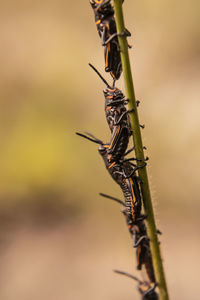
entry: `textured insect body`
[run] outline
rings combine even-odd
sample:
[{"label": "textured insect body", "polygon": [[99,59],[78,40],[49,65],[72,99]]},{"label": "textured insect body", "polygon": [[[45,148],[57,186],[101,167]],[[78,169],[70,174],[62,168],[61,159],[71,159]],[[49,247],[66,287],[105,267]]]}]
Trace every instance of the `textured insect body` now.
[{"label": "textured insect body", "polygon": [[[105,70],[106,72],[110,72],[111,75],[114,80],[118,80],[121,74],[122,70],[121,58],[120,53],[120,48],[117,35],[116,34],[117,30],[116,29],[116,24],[113,16],[112,16],[103,21],[102,27],[105,26],[105,29],[103,29],[102,42],[105,46],[104,50],[105,66]],[[110,38],[110,42],[108,42],[109,40]]]},{"label": "textured insect body", "polygon": [[114,153],[118,156],[123,156],[126,150],[128,145],[129,139],[132,133],[129,116],[129,112],[126,108],[127,101],[124,96],[122,92],[117,88],[107,88],[104,90],[105,104],[105,109],[106,119],[112,134],[109,150],[110,154]]},{"label": "textured insect body", "polygon": [[110,129],[111,133],[111,138],[109,144],[108,151],[109,155],[108,157],[110,162],[118,162],[121,160],[125,153],[128,145],[129,139],[132,133],[129,116],[129,112],[131,112],[126,109],[126,105],[128,102],[123,93],[118,88],[114,87],[110,87],[107,82],[93,65],[89,64],[107,86],[104,90],[105,106],[105,111],[106,119]]},{"label": "textured insect body", "polygon": [[98,149],[99,152],[104,161],[106,168],[108,171],[108,172],[116,183],[120,185],[120,186],[123,185],[123,169],[121,164],[116,162],[117,161],[111,162],[110,163],[109,155],[108,151],[109,147],[108,145],[100,145]]},{"label": "textured insect body", "polygon": [[120,77],[122,70],[120,51],[117,35],[116,25],[114,17],[114,11],[112,6],[109,1],[103,0],[105,1],[90,0],[91,5],[93,9],[95,17],[95,21],[100,38],[104,47],[105,69],[105,71],[110,73],[114,80],[116,80]]},{"label": "textured insect body", "polygon": [[[122,160],[110,162],[109,145],[105,144],[100,140],[94,137],[93,135],[89,134],[91,137],[79,133],[77,134],[92,141],[99,144],[98,150],[100,154],[104,161],[106,168],[113,179],[120,186],[124,196],[125,200],[126,207],[127,213],[127,219],[129,224],[136,223],[138,218],[141,219],[141,198],[140,191],[137,178],[134,173],[134,169],[130,162],[123,162],[123,158]],[[132,172],[131,176],[126,176],[126,168],[131,174]]]},{"label": "textured insect body", "polygon": [[137,249],[136,253],[137,259],[137,269],[141,271],[143,264],[145,268],[150,282],[155,283],[155,277],[150,248],[149,240],[147,236],[146,226],[145,225],[143,221],[137,223],[137,230],[135,229],[136,234],[135,235],[135,245],[137,245]]},{"label": "textured insect body", "polygon": [[130,178],[125,178],[123,179],[123,183],[120,185],[123,193],[127,210],[127,214],[130,220],[130,224],[134,224],[140,216],[141,212],[141,198],[138,190],[137,189],[136,181],[134,177]]},{"label": "textured insect body", "polygon": [[138,167],[128,161],[123,160],[122,163],[122,167],[124,171],[125,180],[124,178],[125,186],[125,188],[121,187],[123,192],[126,205],[128,214],[131,215],[133,225],[139,223],[137,222],[144,219],[144,216],[142,215],[141,214],[142,198],[140,186],[140,179],[136,176],[135,171],[136,171]]},{"label": "textured insect body", "polygon": [[[149,240],[147,236],[146,229],[146,225],[145,227],[144,221],[137,221],[136,223],[128,224],[128,219],[127,221],[128,227],[131,234],[134,240],[133,244],[136,249],[136,259],[137,269],[140,270],[142,269],[142,266],[144,266],[146,270],[148,278],[150,282],[155,283],[155,278],[150,249]],[[145,230],[141,231],[139,227],[143,226]],[[123,212],[127,219],[127,217],[124,211]]]},{"label": "textured insect body", "polygon": [[150,281],[153,282],[155,282],[155,275],[153,267],[152,257],[149,245],[148,244],[146,251],[144,259],[144,265],[148,276]]},{"label": "textured insect body", "polygon": [[134,224],[139,220],[137,219],[141,219],[141,196],[137,177],[134,174],[130,177],[126,177],[124,166],[125,165],[129,165],[129,171],[130,169],[134,170],[128,161],[124,165],[121,161],[121,163],[115,163],[117,162],[110,163],[108,158],[109,154],[108,153],[107,146],[100,145],[99,149],[99,153],[100,153],[104,161],[106,167],[109,173],[116,183],[120,185],[122,191],[124,196],[126,208],[126,212],[127,220],[128,225],[133,224]]},{"label": "textured insect body", "polygon": [[108,151],[110,155],[110,159],[113,159],[118,160],[122,158],[125,153],[128,146],[129,141],[129,137],[130,137],[132,133],[129,116],[129,112],[126,108],[127,101],[122,93],[119,89],[115,88],[107,88],[104,90],[105,104],[105,111],[106,119],[110,129],[112,136],[111,135],[110,145]]},{"label": "textured insect body", "polygon": [[98,150],[100,154],[104,161],[106,168],[108,171],[108,172],[117,184],[121,185],[123,180],[123,169],[121,164],[116,162],[117,161],[110,162],[109,158],[107,157],[109,156],[108,152],[109,144],[106,144],[104,143],[100,140],[96,138],[91,134],[87,133],[88,135],[89,136],[80,133],[76,133],[76,134],[89,140],[95,143],[99,144],[99,146]]},{"label": "textured insect body", "polygon": [[[144,219],[142,215],[141,216],[141,220],[137,220],[136,224],[132,222],[126,208],[122,208],[122,212],[125,216],[127,225],[132,238],[133,238],[133,245],[135,249],[136,247],[136,252],[137,270],[141,270],[143,265],[145,267],[148,277],[148,278],[151,283],[155,283],[155,278],[150,249],[149,240],[147,235],[146,226],[143,219]],[[124,207],[126,207],[126,203],[121,200],[108,195],[104,194],[101,193],[100,195],[115,201],[119,203]]]},{"label": "textured insect body", "polygon": [[90,0],[90,3],[92,7],[98,14],[102,14],[104,16],[111,14],[111,13],[114,14],[114,11],[110,3],[112,1],[110,0]]}]

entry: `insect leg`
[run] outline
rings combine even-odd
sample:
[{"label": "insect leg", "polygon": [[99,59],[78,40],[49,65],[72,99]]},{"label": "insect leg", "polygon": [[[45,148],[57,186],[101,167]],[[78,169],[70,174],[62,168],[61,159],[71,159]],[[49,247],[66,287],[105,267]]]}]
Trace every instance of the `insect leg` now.
[{"label": "insect leg", "polygon": [[105,46],[110,42],[117,36],[121,36],[130,37],[131,35],[131,34],[126,28],[123,32],[119,33],[115,33],[110,36],[102,45],[103,46]]},{"label": "insect leg", "polygon": [[[130,148],[126,153],[125,151],[124,157],[131,153],[135,148],[136,147],[134,147]],[[125,161],[126,161],[126,160],[125,159]]]},{"label": "insect leg", "polygon": [[[143,293],[143,296],[149,296],[147,295],[154,291],[158,284],[159,283],[154,283],[153,287],[149,288],[146,292]],[[156,293],[156,295],[157,295],[157,294]],[[158,299],[158,298],[157,297],[157,299]]]},{"label": "insect leg", "polygon": [[148,236],[144,235],[143,236],[139,238],[137,242],[135,242],[133,247],[136,248],[138,247],[143,240],[145,240],[149,241],[149,240]]},{"label": "insect leg", "polygon": [[124,112],[123,112],[118,120],[115,124],[116,125],[118,125],[125,116],[129,113],[134,112],[134,109],[130,109],[132,110],[128,110]]},{"label": "insect leg", "polygon": [[130,164],[135,167],[129,175],[125,175],[125,178],[128,178],[132,176],[138,169],[143,168],[148,164],[145,163],[141,166],[137,166],[131,163]]},{"label": "insect leg", "polygon": [[106,106],[111,106],[112,107],[120,105],[118,104],[123,104],[124,105],[128,104],[129,100],[127,99],[122,99],[120,100],[115,100],[111,101],[108,103],[106,103]]},{"label": "insect leg", "polygon": [[140,101],[138,100],[136,100],[136,106],[138,107],[140,103]]},{"label": "insect leg", "polygon": [[146,160],[135,158],[131,158],[123,160],[126,161],[130,161],[135,160],[133,161],[142,162],[150,160],[149,159],[148,155],[145,159]]}]

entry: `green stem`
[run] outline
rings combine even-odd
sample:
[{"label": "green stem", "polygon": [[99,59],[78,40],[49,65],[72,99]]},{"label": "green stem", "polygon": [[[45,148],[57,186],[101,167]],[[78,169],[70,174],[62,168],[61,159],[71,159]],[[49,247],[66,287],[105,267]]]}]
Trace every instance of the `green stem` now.
[{"label": "green stem", "polygon": [[[159,300],[167,300],[169,299],[162,261],[158,240],[157,235],[154,214],[152,204],[150,191],[146,167],[139,169],[139,175],[143,183],[142,186],[142,192],[144,204],[145,213],[147,214],[147,230],[150,241],[151,250],[156,280],[158,284],[159,292]],[[121,58],[124,77],[125,87],[126,91],[126,95],[129,100],[129,109],[134,109],[133,113],[130,113],[130,117],[133,134],[133,140],[135,149],[136,157],[140,159],[144,160],[144,154],[141,133],[140,129],[135,96],[132,77],[129,57],[128,50],[128,46],[127,41],[125,36],[121,35],[118,38],[121,51]],[[125,29],[122,8],[122,0],[113,0],[114,2],[115,13],[117,29],[117,33],[122,33]]]}]

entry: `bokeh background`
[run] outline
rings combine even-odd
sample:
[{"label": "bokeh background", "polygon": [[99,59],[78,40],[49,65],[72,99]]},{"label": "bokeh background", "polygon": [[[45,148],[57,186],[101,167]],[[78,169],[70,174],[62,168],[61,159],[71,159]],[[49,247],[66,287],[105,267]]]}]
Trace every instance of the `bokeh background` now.
[{"label": "bokeh background", "polygon": [[[116,268],[141,276],[135,269],[135,256],[130,237],[118,205],[97,195],[101,191],[121,198],[121,192],[108,175],[97,152],[97,146],[76,136],[74,131],[88,131],[107,141],[110,135],[105,120],[103,109],[104,105],[102,92],[104,85],[87,64],[91,62],[110,80],[109,74],[104,73],[103,49],[95,27],[93,13],[88,1],[51,0],[45,1],[5,0],[0,3],[0,39],[1,43],[0,60],[0,163],[1,167],[0,184],[0,299],[5,300],[41,300],[88,299],[103,300],[139,299],[135,282],[117,275],[111,271]],[[130,51],[136,94],[141,103],[139,110],[141,123],[145,123],[146,127],[142,134],[150,160],[148,167],[157,223],[163,234],[160,238],[164,263],[171,299],[199,299],[199,259],[200,245],[198,229],[200,225],[199,212],[200,121],[199,114],[200,72],[200,2],[196,0],[176,1],[135,1],[125,0],[124,9],[127,28],[133,33],[128,42],[134,46]],[[116,85],[124,90],[123,77]]]}]

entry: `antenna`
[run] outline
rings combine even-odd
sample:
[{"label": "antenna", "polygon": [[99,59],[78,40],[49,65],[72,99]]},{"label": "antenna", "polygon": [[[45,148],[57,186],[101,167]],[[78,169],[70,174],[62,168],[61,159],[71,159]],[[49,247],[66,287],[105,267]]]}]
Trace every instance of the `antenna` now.
[{"label": "antenna", "polygon": [[107,87],[111,88],[111,87],[108,83],[99,72],[93,65],[89,63],[89,65],[98,75],[107,86]]},{"label": "antenna", "polygon": [[99,144],[103,144],[102,141],[99,140],[95,138],[91,138],[85,135],[78,132],[76,132],[77,135],[87,139],[95,143]]},{"label": "antenna", "polygon": [[131,274],[121,271],[117,270],[113,270],[114,272],[119,274],[124,275],[130,278],[136,280],[134,281],[138,281],[141,285],[142,281],[141,281],[136,277]]},{"label": "antenna", "polygon": [[99,193],[100,196],[113,200],[119,203],[124,206],[125,206],[125,203],[121,200],[117,198],[113,197],[103,193]]}]

